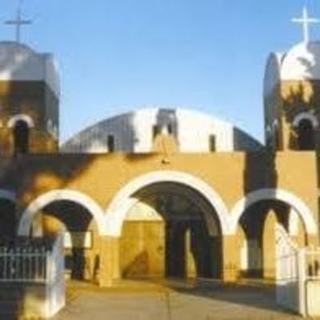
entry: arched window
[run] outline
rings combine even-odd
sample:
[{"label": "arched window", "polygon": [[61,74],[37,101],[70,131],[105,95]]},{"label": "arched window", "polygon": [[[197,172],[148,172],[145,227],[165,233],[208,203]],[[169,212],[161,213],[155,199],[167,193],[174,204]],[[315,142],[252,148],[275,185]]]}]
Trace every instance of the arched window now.
[{"label": "arched window", "polygon": [[298,150],[314,150],[315,148],[315,137],[313,124],[311,120],[309,119],[302,119],[298,124],[296,128],[297,132],[297,146]]},{"label": "arched window", "polygon": [[29,127],[27,122],[23,120],[18,120],[15,124],[13,128],[14,148],[14,154],[24,154],[28,153],[29,149]]}]

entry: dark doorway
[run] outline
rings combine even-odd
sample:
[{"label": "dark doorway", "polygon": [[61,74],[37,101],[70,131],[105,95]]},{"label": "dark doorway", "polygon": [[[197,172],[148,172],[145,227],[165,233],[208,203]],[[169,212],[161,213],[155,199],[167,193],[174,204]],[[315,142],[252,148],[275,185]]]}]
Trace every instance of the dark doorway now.
[{"label": "dark doorway", "polygon": [[42,218],[41,222],[44,235],[45,234],[52,234],[60,232],[64,232],[65,242],[65,261],[66,275],[72,279],[83,280],[94,280],[97,274],[98,262],[98,252],[95,247],[97,242],[95,238],[97,225],[93,221],[91,213],[83,206],[72,201],[60,200],[47,205],[42,211]]},{"label": "dark doorway", "polygon": [[314,150],[315,148],[315,138],[313,125],[311,121],[307,119],[304,119],[299,122],[299,124],[297,128],[297,144],[298,150]]},{"label": "dark doorway", "polygon": [[12,238],[15,236],[16,232],[16,222],[17,224],[15,213],[15,203],[10,200],[6,199],[1,199],[0,202],[0,238]]},{"label": "dark doorway", "polygon": [[[241,217],[240,222],[240,229],[243,230],[242,235],[238,234],[240,246],[240,275],[246,278],[275,278],[275,260],[276,240],[275,225],[281,225],[289,234],[289,229],[291,209],[292,209],[290,205],[279,200],[262,200],[253,204],[247,208]],[[304,231],[301,229],[297,238],[304,238]],[[303,225],[302,219],[299,219],[299,225]],[[298,241],[300,239],[295,239],[294,242]]]},{"label": "dark doorway", "polygon": [[[127,219],[124,223],[120,243],[120,268],[123,278],[159,278],[163,277],[172,278],[220,278],[222,269],[222,239],[220,225],[215,211],[198,192],[184,185],[166,182],[164,183],[157,183],[144,188],[132,196],[138,201],[127,213]],[[145,221],[143,217],[148,217]]]},{"label": "dark doorway", "polygon": [[17,154],[25,154],[29,152],[29,129],[28,125],[25,121],[21,120],[20,120],[15,123],[13,134],[14,138],[14,153]]}]

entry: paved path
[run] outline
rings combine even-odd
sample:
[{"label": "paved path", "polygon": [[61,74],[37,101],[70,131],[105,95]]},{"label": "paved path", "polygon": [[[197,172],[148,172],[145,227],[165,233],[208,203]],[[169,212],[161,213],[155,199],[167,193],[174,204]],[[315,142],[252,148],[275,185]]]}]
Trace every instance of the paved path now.
[{"label": "paved path", "polygon": [[144,320],[210,320],[214,319],[221,320],[251,319],[258,320],[277,320],[302,319],[297,316],[284,311],[275,304],[273,289],[249,285],[225,286],[214,284],[201,285],[172,283],[168,284],[147,284],[140,282],[122,284],[113,289],[100,289],[96,287],[83,285],[73,285],[68,288],[68,305],[54,320],[58,320]]}]

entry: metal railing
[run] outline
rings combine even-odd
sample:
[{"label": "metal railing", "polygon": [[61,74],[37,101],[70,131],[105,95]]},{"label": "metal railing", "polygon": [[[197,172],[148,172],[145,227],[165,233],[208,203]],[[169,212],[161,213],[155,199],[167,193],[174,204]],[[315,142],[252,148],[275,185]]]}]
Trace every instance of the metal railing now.
[{"label": "metal railing", "polygon": [[59,234],[59,236],[49,245],[45,240],[43,243],[40,241],[33,241],[9,245],[5,244],[0,245],[0,282],[11,283],[37,282],[44,283],[53,283],[59,276],[63,277],[64,271],[63,240],[63,236]]}]

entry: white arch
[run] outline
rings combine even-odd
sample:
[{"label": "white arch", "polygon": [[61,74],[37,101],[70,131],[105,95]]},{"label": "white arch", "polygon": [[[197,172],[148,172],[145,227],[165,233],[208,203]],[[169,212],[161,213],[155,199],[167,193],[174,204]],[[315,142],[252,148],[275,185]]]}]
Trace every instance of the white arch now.
[{"label": "white arch", "polygon": [[252,192],[248,194],[236,203],[231,212],[231,230],[235,235],[237,228],[237,226],[242,215],[247,208],[256,203],[263,200],[278,200],[286,203],[293,207],[302,219],[305,225],[307,233],[313,235],[317,234],[317,226],[313,216],[313,214],[309,207],[299,198],[295,195],[287,191],[280,189],[269,189],[260,189]]},{"label": "white arch", "polygon": [[24,114],[18,114],[10,118],[7,124],[7,125],[9,128],[13,128],[18,121],[22,121],[26,122],[29,128],[34,128],[34,122],[32,118],[28,115]]},{"label": "white arch", "polygon": [[69,200],[77,203],[81,205],[87,209],[91,214],[95,220],[97,224],[98,230],[100,235],[105,235],[106,233],[104,215],[102,208],[90,197],[78,191],[66,189],[56,189],[58,190],[53,190],[41,195],[37,198],[27,207],[23,213],[19,222],[18,230],[18,234],[23,236],[27,236],[29,234],[34,216],[36,215],[38,211],[54,201],[61,200]]},{"label": "white arch", "polygon": [[293,125],[294,127],[298,127],[301,121],[304,120],[308,120],[312,123],[313,127],[313,128],[317,128],[319,125],[318,119],[317,119],[315,115],[309,112],[302,112],[295,116],[295,117],[293,121]]},{"label": "white arch", "polygon": [[129,182],[127,185],[118,192],[106,210],[105,221],[108,235],[117,237],[121,236],[121,231],[123,222],[130,207],[134,204],[136,200],[131,198],[134,193],[145,187],[155,183],[166,182],[170,182],[182,184],[197,191],[207,200],[217,213],[221,228],[222,234],[230,234],[229,219],[228,209],[220,196],[213,190],[211,186],[199,178],[183,172],[167,170],[169,171],[162,170],[164,171],[157,171],[148,173],[138,177]]},{"label": "white arch", "polygon": [[296,211],[295,209],[291,208],[289,215],[288,228],[289,234],[292,236],[296,236],[298,235],[299,227],[299,215]]}]

